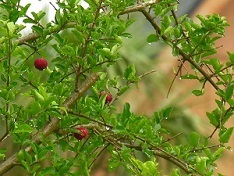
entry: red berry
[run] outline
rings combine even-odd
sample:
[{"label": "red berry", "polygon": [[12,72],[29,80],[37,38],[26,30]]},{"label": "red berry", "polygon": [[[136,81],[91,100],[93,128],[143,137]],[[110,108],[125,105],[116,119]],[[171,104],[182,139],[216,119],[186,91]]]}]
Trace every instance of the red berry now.
[{"label": "red berry", "polygon": [[83,127],[80,127],[76,129],[80,132],[78,133],[74,133],[74,137],[78,140],[81,140],[87,137],[88,136],[88,132],[87,128]]},{"label": "red berry", "polygon": [[106,97],[106,103],[110,103],[112,100],[112,96],[109,92]]},{"label": "red berry", "polygon": [[106,95],[106,98],[105,103],[107,104],[111,102],[112,100],[113,99],[111,94],[104,91],[100,92],[100,96],[99,94],[100,98],[102,95]]},{"label": "red berry", "polygon": [[46,61],[44,58],[39,58],[35,60],[34,63],[35,68],[37,68],[39,70],[44,70],[48,65],[47,59]]}]

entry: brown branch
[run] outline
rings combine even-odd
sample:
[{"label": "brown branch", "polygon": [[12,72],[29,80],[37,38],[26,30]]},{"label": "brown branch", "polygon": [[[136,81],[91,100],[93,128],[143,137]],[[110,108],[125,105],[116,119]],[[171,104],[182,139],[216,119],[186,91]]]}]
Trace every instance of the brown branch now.
[{"label": "brown branch", "polygon": [[181,132],[177,134],[161,142],[163,143],[160,144],[163,144],[167,142],[172,140],[173,139],[174,139],[183,133]]},{"label": "brown branch", "polygon": [[147,2],[132,6],[127,8],[123,11],[118,14],[119,16],[121,15],[128,14],[134,12],[138,12],[145,9],[145,8],[155,4],[161,1],[162,0],[156,0],[148,2]]},{"label": "brown branch", "polygon": [[[205,72],[192,58],[181,50],[178,46],[172,43],[174,48],[176,48],[179,52],[179,53],[182,57],[183,59],[187,61],[195,67],[204,77],[216,90],[219,90],[219,88],[211,78],[210,75]],[[141,11],[146,18],[150,23],[156,31],[166,43],[171,43],[168,37],[164,35],[161,34],[161,29],[156,22],[155,22],[153,17],[144,9],[142,10]]]},{"label": "brown branch", "polygon": [[[86,91],[96,82],[98,78],[98,74],[96,73],[95,73],[89,77],[88,78],[80,87],[80,88],[73,92],[65,101],[65,102],[61,105],[67,109],[69,109],[73,103],[75,103],[79,98],[83,96]],[[51,120],[48,124],[44,126],[44,128],[32,137],[32,141],[39,144],[40,143],[42,142],[42,136],[46,137],[46,136],[50,135],[53,131],[55,131],[60,121],[59,118],[55,117],[51,119]],[[12,168],[13,167],[14,167],[17,161],[17,153],[14,154],[3,162],[0,166],[0,175],[2,175]],[[28,152],[29,152],[33,149],[31,147],[27,147],[25,150]],[[62,111],[61,114],[62,114],[66,113]]]},{"label": "brown branch", "polygon": [[[155,151],[154,149],[150,149],[152,150],[154,155],[156,156],[154,157],[159,157],[165,159],[165,160],[170,162],[175,165],[179,168],[183,170],[186,174],[191,174],[191,171],[189,170],[189,166],[183,163],[179,162],[178,161],[173,159],[171,156],[166,154],[159,151]],[[143,151],[144,149],[140,146],[136,146],[127,144],[123,144],[128,147],[139,151]],[[202,174],[193,169],[196,172],[200,175],[202,175]]]},{"label": "brown branch", "polygon": [[[15,41],[19,44],[17,45],[21,45],[25,43],[30,41],[34,41],[40,37],[42,37],[37,33],[32,33],[28,35],[18,39]],[[71,22],[66,24],[62,27],[60,26],[56,26],[52,27],[52,28],[49,33],[48,35],[52,34],[53,33],[59,32],[62,28],[70,28],[75,27],[76,23],[75,22]]]},{"label": "brown branch", "polygon": [[148,144],[149,145],[149,149],[156,151],[157,155],[158,156],[163,158],[172,163],[176,165],[187,173],[191,173],[192,172],[188,170],[191,169],[192,169],[192,170],[200,175],[203,175],[193,167],[189,165],[184,161],[169,153],[163,149],[157,146],[156,146],[153,144],[140,137],[133,134],[132,134],[133,136],[143,142]]},{"label": "brown branch", "polygon": [[[203,175],[193,167],[175,156],[158,147],[153,145],[152,143],[148,143],[145,139],[141,138],[138,136],[133,136],[135,137],[144,143],[150,144],[149,145],[149,149],[153,152],[155,156],[162,158],[170,162],[178,167],[184,171],[185,173],[190,174],[192,173],[191,169],[192,170],[196,173],[200,175]],[[104,141],[106,141],[109,143],[110,143],[117,148],[117,150],[121,149],[123,146],[140,151],[142,151],[144,150],[142,146],[140,145],[135,145],[127,143],[121,142],[119,141],[121,140],[115,140],[115,138],[108,136],[105,137],[103,136]],[[95,129],[99,132],[98,133],[102,134],[103,132],[99,129]]]}]

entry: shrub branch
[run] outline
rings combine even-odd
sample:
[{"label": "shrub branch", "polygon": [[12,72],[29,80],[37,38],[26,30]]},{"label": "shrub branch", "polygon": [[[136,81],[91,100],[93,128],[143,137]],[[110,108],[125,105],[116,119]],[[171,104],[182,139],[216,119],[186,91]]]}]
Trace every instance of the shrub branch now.
[{"label": "shrub branch", "polygon": [[[68,97],[62,105],[64,107],[67,109],[69,109],[73,103],[75,103],[79,98],[83,96],[86,91],[96,82],[98,78],[98,74],[96,73],[94,73],[77,89]],[[55,117],[51,119],[51,120],[48,124],[44,126],[44,128],[37,133],[37,134],[32,137],[33,142],[40,144],[42,141],[42,136],[46,137],[55,131],[60,121],[58,117]],[[0,166],[0,175],[2,175],[16,165],[17,159],[17,153],[15,153],[3,162]],[[29,152],[33,149],[31,147],[27,147],[25,150],[28,152]],[[62,111],[61,114],[63,114],[66,112]]]},{"label": "shrub branch", "polygon": [[[191,57],[182,51],[179,47],[172,43],[174,48],[175,48],[180,52],[178,53],[182,56],[183,60],[187,61],[195,67],[204,77],[216,90],[219,90],[219,88],[211,78],[210,75],[205,72]],[[167,36],[163,35],[161,35],[161,29],[156,22],[155,22],[153,17],[144,9],[141,10],[141,11],[146,18],[150,23],[152,26],[165,42],[168,43],[168,42],[171,43],[171,42],[168,38]]]}]

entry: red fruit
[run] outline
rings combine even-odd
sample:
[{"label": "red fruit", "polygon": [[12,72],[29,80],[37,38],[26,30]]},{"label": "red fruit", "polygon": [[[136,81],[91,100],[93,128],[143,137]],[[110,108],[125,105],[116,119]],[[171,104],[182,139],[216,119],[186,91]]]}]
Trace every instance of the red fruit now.
[{"label": "red fruit", "polygon": [[34,63],[35,68],[39,69],[37,70],[42,70],[46,69],[46,68],[48,65],[47,59],[46,61],[44,58],[39,58],[35,60]]},{"label": "red fruit", "polygon": [[106,97],[106,103],[110,103],[112,100],[112,96],[109,92]]},{"label": "red fruit", "polygon": [[74,133],[74,137],[78,140],[81,140],[87,137],[88,136],[88,132],[87,128],[83,127],[80,127],[76,129],[80,132],[78,133]]},{"label": "red fruit", "polygon": [[103,91],[101,92],[100,93],[100,98],[102,95],[106,95],[106,98],[105,103],[107,104],[111,102],[112,100],[113,99],[111,94],[104,91]]}]

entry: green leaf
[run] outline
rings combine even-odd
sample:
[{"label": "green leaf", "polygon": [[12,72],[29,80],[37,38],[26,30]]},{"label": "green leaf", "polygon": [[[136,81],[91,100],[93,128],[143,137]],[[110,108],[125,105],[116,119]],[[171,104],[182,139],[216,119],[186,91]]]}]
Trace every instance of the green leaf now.
[{"label": "green leaf", "polygon": [[40,175],[54,175],[55,174],[55,170],[54,166],[52,167],[47,167],[41,170],[43,171],[39,172],[42,174]]},{"label": "green leaf", "polygon": [[198,146],[200,138],[200,135],[198,134],[199,133],[193,132],[189,134],[189,143],[194,147]]},{"label": "green leaf", "polygon": [[7,25],[7,27],[9,31],[10,35],[14,34],[15,30],[15,24],[12,22],[8,22]]},{"label": "green leaf", "polygon": [[33,25],[32,28],[32,30],[39,34],[41,36],[43,36],[43,28],[39,27],[40,26]]},{"label": "green leaf", "polygon": [[221,155],[221,154],[225,149],[225,147],[221,147],[219,148],[213,153],[213,157],[216,159],[218,159]]},{"label": "green leaf", "polygon": [[47,157],[46,154],[52,151],[53,150],[52,146],[48,146],[40,150],[39,154],[38,155],[38,159],[43,159]]},{"label": "green leaf", "polygon": [[222,67],[222,65],[219,60],[218,58],[211,58],[213,59],[205,60],[204,59],[204,63],[211,65],[212,65],[215,70],[216,73],[219,72],[219,71]]},{"label": "green leaf", "polygon": [[180,176],[180,171],[177,169],[173,169],[171,176]]},{"label": "green leaf", "polygon": [[1,149],[0,152],[0,158],[3,159],[5,158],[5,154],[7,151],[7,149]]},{"label": "green leaf", "polygon": [[127,135],[128,133],[128,132],[125,127],[118,125],[112,130],[115,134]]},{"label": "green leaf", "polygon": [[108,166],[108,170],[111,171],[115,170],[120,164],[120,161],[118,159],[112,158],[110,160],[109,158]]},{"label": "green leaf", "polygon": [[15,23],[17,21],[19,17],[20,12],[16,9],[15,8],[11,8],[11,10],[9,14],[9,19],[10,21]]},{"label": "green leaf", "polygon": [[157,16],[161,14],[162,10],[162,6],[158,5],[156,7],[155,5],[154,12],[156,16]]},{"label": "green leaf", "polygon": [[34,96],[35,100],[37,100],[41,102],[45,101],[45,99],[43,95],[36,90],[34,89],[31,90],[31,91]]},{"label": "green leaf", "polygon": [[219,136],[220,136],[219,140],[221,143],[225,143],[229,142],[229,140],[232,134],[233,130],[234,127],[232,127],[228,129],[223,132],[222,133],[222,129],[220,132]]},{"label": "green leaf", "polygon": [[187,75],[183,75],[182,74],[181,79],[197,79],[199,78],[195,75],[191,74],[185,74]]},{"label": "green leaf", "polygon": [[154,132],[155,131],[159,131],[157,130],[161,129],[161,125],[159,124],[155,124],[153,127]]},{"label": "green leaf", "polygon": [[229,56],[229,59],[233,65],[234,63],[234,53],[227,52]]},{"label": "green leaf", "polygon": [[203,173],[207,166],[207,159],[209,158],[205,157],[202,157],[199,162],[198,162],[196,167],[199,172]]},{"label": "green leaf", "polygon": [[20,150],[17,155],[18,160],[21,161],[25,159],[25,151],[24,150]]},{"label": "green leaf", "polygon": [[108,48],[103,48],[99,50],[100,54],[103,54],[101,55],[109,59],[111,58],[111,54],[112,54],[110,49]]},{"label": "green leaf", "polygon": [[17,125],[13,131],[13,133],[32,133],[33,132],[33,128],[27,124],[19,124],[18,127]]},{"label": "green leaf", "polygon": [[218,176],[226,176],[220,173],[218,173]]},{"label": "green leaf", "polygon": [[231,86],[227,87],[225,95],[226,100],[228,100],[232,98],[233,96],[234,85],[229,85]]},{"label": "green leaf", "polygon": [[215,126],[216,126],[220,123],[219,122],[215,115],[213,114],[215,113],[211,113],[207,112],[206,114],[210,121],[210,123],[214,125]]},{"label": "green leaf", "polygon": [[134,129],[136,132],[140,132],[145,125],[146,123],[146,119],[142,118],[143,119],[136,120],[135,124],[137,125],[135,127],[134,125]]},{"label": "green leaf", "polygon": [[130,87],[126,85],[122,87],[121,87],[118,93],[119,97],[120,96],[126,92]]},{"label": "green leaf", "polygon": [[77,30],[72,30],[72,32],[81,43],[84,43],[85,39],[84,38],[84,34],[81,32]]},{"label": "green leaf", "polygon": [[121,45],[118,44],[114,45],[111,49],[111,55],[113,55],[117,54],[120,47],[120,46]]},{"label": "green leaf", "polygon": [[156,34],[150,34],[147,38],[147,42],[149,43],[156,42],[160,39],[159,38]]},{"label": "green leaf", "polygon": [[157,163],[153,161],[149,161],[143,162],[137,159],[133,158],[131,159],[135,166],[136,164],[139,169],[141,173],[141,175],[156,176],[158,176],[159,175],[157,165],[158,165]]},{"label": "green leaf", "polygon": [[30,2],[29,4],[22,6],[21,7],[20,12],[20,16],[24,16],[26,14],[28,10],[31,5]]},{"label": "green leaf", "polygon": [[64,43],[64,40],[62,36],[61,38],[61,35],[57,33],[54,33],[53,36],[56,41],[61,45],[65,44]]},{"label": "green leaf", "polygon": [[187,31],[189,32],[189,30],[190,32],[192,28],[190,23],[187,21],[186,21],[183,23],[186,30]]},{"label": "green leaf", "polygon": [[123,110],[122,117],[124,119],[129,119],[131,115],[130,108],[130,104],[128,103],[126,103]]},{"label": "green leaf", "polygon": [[180,37],[182,33],[182,29],[178,27],[177,27],[173,29],[173,31],[175,38],[179,38]]},{"label": "green leaf", "polygon": [[65,19],[64,21],[65,17],[64,19],[63,14],[61,14],[59,10],[57,10],[55,16],[55,22],[60,25],[64,25]]},{"label": "green leaf", "polygon": [[130,64],[125,70],[124,75],[125,79],[131,81],[135,79],[136,78],[135,73],[136,75],[136,70],[134,65],[132,64]]},{"label": "green leaf", "polygon": [[37,19],[38,21],[42,19],[46,14],[44,11],[39,11],[37,14]]},{"label": "green leaf", "polygon": [[170,35],[173,31],[175,29],[171,26],[167,27],[164,31],[165,36],[166,35]]},{"label": "green leaf", "polygon": [[33,16],[35,21],[39,22],[41,19],[42,18],[46,15],[46,13],[42,11],[37,12],[39,13],[31,12],[31,13]]},{"label": "green leaf", "polygon": [[142,152],[149,158],[155,157],[154,156],[154,150],[153,152],[150,148],[149,150],[148,144],[144,143],[141,144],[142,148]]},{"label": "green leaf", "polygon": [[163,117],[167,118],[170,117],[170,116],[174,109],[173,107],[169,107],[164,110],[163,111]]},{"label": "green leaf", "polygon": [[[202,58],[216,54],[218,52],[214,49],[212,49],[208,51],[204,51],[201,55]],[[217,65],[214,65],[217,70],[218,70],[222,67],[221,66]]]},{"label": "green leaf", "polygon": [[152,161],[148,161],[143,164],[144,168],[143,172],[142,173],[144,176],[146,174],[154,176],[153,175],[155,176],[158,175],[157,163],[156,163]]},{"label": "green leaf", "polygon": [[230,106],[234,106],[234,99],[230,99],[226,102],[228,102]]},{"label": "green leaf", "polygon": [[22,21],[25,23],[31,23],[35,24],[35,21],[33,19],[27,18]]},{"label": "green leaf", "polygon": [[22,159],[21,163],[24,168],[28,171],[30,171],[30,164],[23,160]]},{"label": "green leaf", "polygon": [[192,93],[196,96],[200,96],[204,94],[205,90],[206,89],[201,89],[203,90],[193,90]]},{"label": "green leaf", "polygon": [[41,163],[37,163],[35,164],[31,167],[31,171],[32,175],[35,175],[37,171],[41,168],[42,168]]}]

